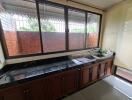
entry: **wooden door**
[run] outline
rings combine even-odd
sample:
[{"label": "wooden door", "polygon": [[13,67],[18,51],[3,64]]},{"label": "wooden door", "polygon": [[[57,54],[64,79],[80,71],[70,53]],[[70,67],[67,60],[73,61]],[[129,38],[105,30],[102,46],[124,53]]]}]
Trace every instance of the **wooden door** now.
[{"label": "wooden door", "polygon": [[0,100],[4,100],[4,97],[2,89],[0,92]]},{"label": "wooden door", "polygon": [[96,81],[98,78],[99,66],[99,64],[90,65],[92,66],[92,81]]},{"label": "wooden door", "polygon": [[49,86],[49,92],[51,93],[50,100],[55,100],[61,97],[62,95],[62,78],[61,74],[57,74],[59,75],[51,76],[48,81],[49,83],[48,82]]},{"label": "wooden door", "polygon": [[79,83],[78,79],[79,75],[79,71],[76,69],[72,69],[74,70],[65,71],[63,74],[63,79],[62,77],[63,83],[63,95],[65,95],[69,93],[71,93],[77,90],[78,88],[78,81]]},{"label": "wooden door", "polygon": [[80,73],[80,87],[83,87],[87,85],[90,81],[90,70],[89,66],[84,66],[86,67],[81,68]]},{"label": "wooden door", "polygon": [[105,76],[106,63],[106,61],[100,63],[100,68],[99,77],[101,78]]},{"label": "wooden door", "polygon": [[4,100],[4,97],[2,96],[0,96],[0,100]]},{"label": "wooden door", "polygon": [[43,84],[42,82],[43,86],[43,90],[44,100],[55,100],[61,97],[62,95],[62,79],[61,81],[62,77],[61,79],[61,74],[52,74],[54,75],[47,76],[47,77],[43,79]]},{"label": "wooden door", "polygon": [[24,92],[25,97],[24,95],[25,99],[26,100],[43,100],[43,93],[42,84],[42,80],[40,79],[41,80],[36,80],[23,84],[22,89]]},{"label": "wooden door", "polygon": [[20,86],[15,86],[17,87],[12,87],[4,89],[1,91],[2,95],[0,96],[0,100],[25,100],[24,93],[21,89]]},{"label": "wooden door", "polygon": [[48,90],[50,86],[49,82],[48,81],[48,77],[46,77],[42,79],[42,87],[43,91],[42,94],[43,92],[43,97],[44,99],[42,100],[50,100],[49,97],[50,96],[51,96],[49,92],[51,91],[48,91]]},{"label": "wooden door", "polygon": [[112,73],[112,66],[113,62],[111,58],[110,60],[107,61],[106,66],[106,75],[111,75]]}]

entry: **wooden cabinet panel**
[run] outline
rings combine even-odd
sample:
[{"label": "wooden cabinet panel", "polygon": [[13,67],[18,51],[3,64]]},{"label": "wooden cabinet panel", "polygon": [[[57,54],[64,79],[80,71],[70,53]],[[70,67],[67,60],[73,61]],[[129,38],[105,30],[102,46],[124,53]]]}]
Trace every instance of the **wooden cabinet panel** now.
[{"label": "wooden cabinet panel", "polygon": [[29,82],[23,85],[22,88],[24,92],[25,98],[27,100],[43,100],[43,95],[42,91],[43,93],[42,85],[42,81],[40,80],[36,80]]},{"label": "wooden cabinet panel", "polygon": [[100,63],[100,75],[99,73],[100,78],[101,78],[107,75],[111,75],[112,71],[112,62],[113,64],[112,59],[107,59],[109,60],[106,60]]},{"label": "wooden cabinet panel", "polygon": [[4,100],[4,97],[2,96],[0,96],[0,100]]},{"label": "wooden cabinet panel", "polygon": [[74,70],[65,71],[67,72],[63,73],[64,74],[63,79],[63,94],[65,95],[72,92],[76,91],[78,88],[78,81],[79,83],[78,79],[79,75],[78,77],[78,70],[76,69],[72,69]]},{"label": "wooden cabinet panel", "polygon": [[96,81],[98,78],[98,76],[99,64],[95,64],[93,65],[92,66],[92,81]]},{"label": "wooden cabinet panel", "polygon": [[18,86],[17,87],[13,87],[5,89],[1,91],[0,92],[0,100],[55,100],[60,98],[61,97],[78,89],[78,83],[77,85],[78,79],[78,71],[77,69],[73,69],[73,70],[66,71],[56,74],[51,75],[46,77],[42,79],[31,81]]},{"label": "wooden cabinet panel", "polygon": [[58,99],[63,96],[68,94],[69,93],[73,92],[73,91],[77,90],[77,86],[78,78],[79,77],[78,74],[78,70],[74,69],[74,70],[65,71],[57,74],[51,75],[45,78],[44,78],[43,82],[43,86],[46,88],[43,88],[44,98],[44,100],[54,100]]},{"label": "wooden cabinet panel", "polygon": [[113,62],[111,58],[110,60],[107,61],[106,66],[106,75],[111,75],[112,73],[112,66]]},{"label": "wooden cabinet panel", "polygon": [[105,74],[106,62],[102,62],[101,64],[100,62],[100,68],[99,77],[101,78],[105,76]]},{"label": "wooden cabinet panel", "polygon": [[43,100],[42,88],[41,81],[35,80],[36,81],[32,81],[21,85],[15,86],[17,87],[12,87],[4,89],[1,91],[2,93],[1,97],[0,95],[0,100],[39,100],[37,99],[42,100]]},{"label": "wooden cabinet panel", "polygon": [[0,100],[4,100],[3,91],[2,89],[0,92]]},{"label": "wooden cabinet panel", "polygon": [[49,85],[48,78],[46,77],[42,79],[42,84],[41,82],[43,91],[42,93],[43,95],[43,100],[49,100],[49,96],[51,96],[49,93],[49,89],[48,91]]},{"label": "wooden cabinet panel", "polygon": [[22,91],[20,87],[10,87],[12,88],[3,89],[5,90],[1,91],[3,96],[2,95],[0,100],[25,100],[24,92]]},{"label": "wooden cabinet panel", "polygon": [[[48,99],[47,100],[55,100],[59,98],[62,96],[62,78],[61,78],[62,77],[61,74],[54,75],[47,77],[48,78],[47,84],[45,84],[47,86],[48,89],[48,91],[45,90],[45,92],[49,93],[47,95],[48,95]],[[46,100],[46,99],[45,100]]]},{"label": "wooden cabinet panel", "polygon": [[89,66],[86,66],[82,68],[80,74],[80,87],[83,87],[87,85],[90,81],[90,70]]},{"label": "wooden cabinet panel", "polygon": [[2,96],[0,96],[0,100],[4,100],[4,97]]},{"label": "wooden cabinet panel", "polygon": [[[61,82],[59,78],[55,76],[53,77],[44,78],[43,81],[31,81],[31,82],[24,84],[21,86],[15,87],[4,89],[4,90],[0,92],[0,100],[55,100],[60,97],[61,97],[61,85],[60,81]],[[42,83],[43,82],[43,85]]]}]

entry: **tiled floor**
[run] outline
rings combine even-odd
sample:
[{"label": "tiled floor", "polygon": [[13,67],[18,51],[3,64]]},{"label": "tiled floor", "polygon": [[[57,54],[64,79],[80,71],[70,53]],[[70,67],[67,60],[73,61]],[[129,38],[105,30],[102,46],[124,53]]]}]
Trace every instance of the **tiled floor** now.
[{"label": "tiled floor", "polygon": [[[132,100],[132,99],[129,98],[130,96],[129,97],[124,94],[123,93],[123,92],[118,91],[121,89],[116,90],[118,89],[116,89],[117,87],[113,85],[116,84],[116,81],[121,82],[119,78],[119,80],[115,77],[113,76],[109,76],[111,77],[107,77],[107,78],[92,85],[82,90],[67,97],[62,100]],[[124,82],[123,85],[125,85]],[[114,84],[113,82],[114,80]],[[132,95],[131,93],[130,95]]]}]

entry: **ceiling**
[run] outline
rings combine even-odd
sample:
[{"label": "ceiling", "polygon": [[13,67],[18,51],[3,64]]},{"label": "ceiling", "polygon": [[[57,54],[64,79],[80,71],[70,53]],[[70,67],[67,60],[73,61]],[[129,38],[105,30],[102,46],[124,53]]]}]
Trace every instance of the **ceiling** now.
[{"label": "ceiling", "polygon": [[122,1],[125,1],[123,0],[70,0],[68,1],[73,1],[81,3],[88,5],[92,5],[91,6],[99,8],[104,10],[111,7],[112,6]]},{"label": "ceiling", "polygon": [[1,0],[0,3],[4,3],[18,6],[26,7],[35,8],[36,6],[36,5],[30,2],[29,2],[22,0]]},{"label": "ceiling", "polygon": [[[100,9],[105,10],[108,8],[109,8],[114,5],[122,1],[125,1],[123,0],[67,0],[69,1],[73,1],[88,5],[95,7]],[[31,2],[27,2],[23,0],[0,0],[0,2],[2,2],[11,4],[15,5],[14,4],[19,6],[19,5],[23,6],[32,7],[34,8],[35,4],[31,4]],[[26,0],[29,1],[35,1],[33,0]]]}]

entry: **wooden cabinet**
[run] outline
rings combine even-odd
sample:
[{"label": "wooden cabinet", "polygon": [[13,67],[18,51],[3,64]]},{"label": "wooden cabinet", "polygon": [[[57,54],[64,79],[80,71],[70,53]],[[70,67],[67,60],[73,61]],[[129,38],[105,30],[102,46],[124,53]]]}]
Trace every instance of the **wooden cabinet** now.
[{"label": "wooden cabinet", "polygon": [[97,63],[82,67],[80,73],[80,87],[84,87],[88,85],[89,83],[97,81],[98,79],[102,79],[103,78],[107,75],[111,73],[112,59],[108,59],[110,60],[105,60],[101,62],[97,62]]},{"label": "wooden cabinet", "polygon": [[23,89],[22,91],[21,89],[18,85],[17,87],[13,87],[5,89],[1,91],[0,92],[0,100],[25,100],[25,97]]},{"label": "wooden cabinet", "polygon": [[100,62],[100,66],[99,77],[102,78],[105,76],[111,75],[112,73],[112,68],[113,60],[111,59],[107,59],[109,60],[106,60],[102,62]]},{"label": "wooden cabinet", "polygon": [[80,73],[80,87],[84,87],[88,85],[90,81],[90,66],[86,65],[85,66],[81,68]]},{"label": "wooden cabinet", "polygon": [[61,97],[62,95],[62,85],[61,74],[55,74],[48,76],[44,78],[42,83],[43,87],[43,92],[42,92],[44,96],[44,100],[55,100]]},{"label": "wooden cabinet", "polygon": [[75,68],[76,69],[71,69],[53,74],[46,77],[31,81],[23,83],[23,84],[15,86],[10,87],[3,89],[0,90],[0,100],[55,100],[61,98],[61,97],[73,92],[77,90],[78,90],[78,86],[82,87],[80,88],[87,86],[89,83],[97,81],[99,78],[103,78],[106,75],[110,75],[111,73],[112,66],[113,62],[113,59],[109,59],[104,61],[89,65],[85,65],[79,69]]},{"label": "wooden cabinet", "polygon": [[62,87],[63,91],[63,95],[65,95],[69,93],[71,93],[77,90],[78,88],[78,84],[79,80],[78,82],[79,74],[77,73],[79,73],[77,69],[72,69],[74,70],[70,70],[63,73],[62,81],[63,83],[63,89]]},{"label": "wooden cabinet", "polygon": [[42,89],[41,85],[41,81],[36,80],[25,84],[24,84],[12,87],[4,89],[1,91],[0,92],[0,100],[39,100],[37,99],[42,100],[43,100]]},{"label": "wooden cabinet", "polygon": [[44,96],[44,100],[54,100],[58,99],[63,96],[67,95],[69,93],[76,91],[78,88],[78,76],[79,78],[78,74],[78,70],[76,69],[71,70],[62,72],[59,72],[61,73],[51,75],[43,79],[43,87],[44,87],[43,89],[44,93],[43,91],[44,95],[43,93]]},{"label": "wooden cabinet", "polygon": [[58,99],[63,96],[68,94],[69,93],[76,91],[78,88],[78,80],[79,76],[78,71],[77,69],[73,69],[71,70],[70,70],[62,72],[56,74],[50,75],[46,77],[41,79],[28,82],[24,83],[24,84],[13,87],[7,88],[0,91],[0,100],[54,100]]},{"label": "wooden cabinet", "polygon": [[96,81],[98,78],[99,66],[98,62],[97,64],[93,64],[92,67],[92,81]]},{"label": "wooden cabinet", "polygon": [[43,100],[43,93],[42,95],[43,89],[42,84],[42,80],[40,79],[41,80],[36,80],[23,84],[21,88],[23,90],[24,94],[25,100]]}]

